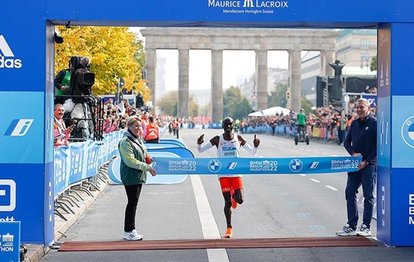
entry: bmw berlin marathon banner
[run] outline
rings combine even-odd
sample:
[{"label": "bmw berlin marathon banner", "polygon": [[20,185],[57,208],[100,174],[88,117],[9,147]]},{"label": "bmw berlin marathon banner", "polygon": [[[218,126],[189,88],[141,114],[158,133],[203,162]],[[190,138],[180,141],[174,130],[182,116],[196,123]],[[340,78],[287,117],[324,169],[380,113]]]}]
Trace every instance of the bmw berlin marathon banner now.
[{"label": "bmw berlin marathon banner", "polygon": [[347,172],[356,171],[361,160],[361,157],[304,157],[302,158],[183,158],[175,159],[169,158],[154,158],[153,164],[156,171],[159,175],[182,174],[218,174],[222,175],[229,174],[264,175],[289,174],[310,174]]},{"label": "bmw berlin marathon banner", "polygon": [[[15,262],[20,261],[20,222],[8,222],[0,221],[0,261]],[[0,193],[1,195],[1,190]]]}]

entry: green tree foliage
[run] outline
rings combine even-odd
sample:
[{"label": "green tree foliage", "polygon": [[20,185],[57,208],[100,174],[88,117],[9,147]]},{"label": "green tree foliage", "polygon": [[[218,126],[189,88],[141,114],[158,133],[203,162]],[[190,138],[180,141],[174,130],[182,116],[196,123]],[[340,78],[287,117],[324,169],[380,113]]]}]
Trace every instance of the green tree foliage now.
[{"label": "green tree foliage", "polygon": [[224,102],[224,108],[223,110],[224,116],[229,116],[233,118],[234,119],[241,119],[245,117],[250,113],[252,112],[252,107],[246,98],[241,96],[240,88],[234,87],[233,86],[225,90],[223,98]]},{"label": "green tree foliage", "polygon": [[[177,116],[178,104],[178,91],[170,91],[165,94],[162,98],[157,101],[157,106],[163,114],[175,116]],[[195,100],[194,96],[190,96],[188,102],[189,106],[188,111],[190,117],[197,116],[199,111],[199,107]]]},{"label": "green tree foliage", "polygon": [[208,104],[200,106],[199,105],[198,115],[201,116],[208,116],[210,112],[209,113],[210,105]]},{"label": "green tree foliage", "polygon": [[268,103],[269,107],[279,106],[282,107],[286,108],[287,102],[286,98],[287,84],[278,84],[272,92],[271,90],[271,95],[268,96]]},{"label": "green tree foliage", "polygon": [[306,97],[302,97],[301,100],[301,107],[304,109],[305,113],[311,112],[312,110],[313,105],[312,104]]},{"label": "green tree foliage", "polygon": [[[268,103],[269,107],[279,106],[282,107],[286,108],[287,104],[286,95],[287,88],[287,84],[280,84],[270,93],[272,94],[268,96]],[[302,97],[301,100],[301,106],[304,110],[306,112],[310,112],[313,105],[312,104],[306,97]]]},{"label": "green tree foliage", "polygon": [[196,101],[195,97],[190,95],[189,100],[189,106],[188,111],[190,112],[188,112],[190,117],[194,117],[199,115],[199,106],[197,102]]},{"label": "green tree foliage", "polygon": [[167,92],[162,98],[158,100],[156,104],[159,109],[163,114],[168,115],[177,116],[178,104],[178,92],[176,91],[169,91],[171,92]]},{"label": "green tree foliage", "polygon": [[377,55],[373,56],[375,57],[372,57],[370,65],[370,70],[372,71],[376,71],[377,69]]},{"label": "green tree foliage", "polygon": [[74,26],[69,28],[59,25],[58,29],[64,38],[64,43],[55,45],[55,74],[62,69],[68,68],[68,63],[71,56],[87,56],[91,61],[91,71],[96,74],[95,81],[93,88],[93,93],[97,95],[111,93],[115,93],[118,79],[117,77],[123,77],[125,84],[124,88],[131,90],[134,88],[137,93],[141,93],[146,101],[150,100],[151,94],[144,82],[141,78],[141,74],[144,63],[144,50],[142,41],[137,39],[134,33],[130,32],[127,27]]}]

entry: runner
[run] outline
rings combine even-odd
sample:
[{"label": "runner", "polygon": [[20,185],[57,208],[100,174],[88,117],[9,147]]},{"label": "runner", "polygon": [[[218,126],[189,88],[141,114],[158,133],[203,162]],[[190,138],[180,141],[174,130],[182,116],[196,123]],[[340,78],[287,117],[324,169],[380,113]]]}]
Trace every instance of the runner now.
[{"label": "runner", "polygon": [[[261,141],[255,135],[253,140],[254,148],[251,147],[242,136],[238,135],[236,140],[233,130],[233,119],[230,117],[226,117],[222,123],[222,128],[224,129],[224,133],[220,136],[215,136],[208,142],[204,144],[204,133],[197,139],[198,148],[198,152],[201,153],[216,145],[217,149],[217,153],[218,157],[227,158],[240,157],[239,149],[242,148],[254,156]],[[225,203],[224,210],[227,226],[226,231],[223,237],[226,238],[231,238],[233,234],[231,219],[231,208],[236,208],[238,204],[243,204],[243,181],[240,175],[236,174],[219,175],[219,179]]]}]

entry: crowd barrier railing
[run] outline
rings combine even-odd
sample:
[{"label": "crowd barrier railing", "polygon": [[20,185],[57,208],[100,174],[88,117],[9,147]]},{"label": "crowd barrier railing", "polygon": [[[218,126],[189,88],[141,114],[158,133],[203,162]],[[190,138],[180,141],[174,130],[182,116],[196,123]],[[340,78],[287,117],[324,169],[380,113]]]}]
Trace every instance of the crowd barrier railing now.
[{"label": "crowd barrier railing", "polygon": [[[292,137],[296,135],[297,131],[297,127],[294,125],[278,124],[274,127],[268,124],[263,124],[255,126],[247,126],[240,129],[242,133],[254,134],[267,134],[281,136],[290,136]],[[325,127],[319,127],[315,126],[307,125],[307,132],[311,138],[328,141],[339,141],[337,126],[332,130],[330,130]]]},{"label": "crowd barrier railing", "polygon": [[73,189],[83,191],[87,194],[92,196],[90,189],[99,190],[99,181],[105,182],[106,178],[98,178],[102,173],[98,171],[118,154],[118,150],[117,145],[124,131],[118,131],[107,134],[105,134],[102,141],[90,141],[71,143],[68,146],[56,147],[54,151],[54,188],[55,210],[55,214],[66,220],[65,216],[58,210],[61,209],[68,213],[73,213],[71,206],[77,205],[75,201],[83,198]]},{"label": "crowd barrier railing", "polygon": [[[113,178],[112,173],[119,173],[119,168],[118,143],[122,137],[124,131],[118,131],[105,134],[102,141],[89,141],[73,143],[66,147],[56,147],[54,153],[54,199],[58,200],[70,190],[75,187],[90,194],[88,190],[81,185],[86,183],[91,187],[98,189],[96,185],[96,177],[99,173],[99,169],[105,164],[109,164],[109,177]],[[146,144],[149,154],[158,157],[178,157],[193,158],[193,155],[182,140],[177,139],[161,138],[158,143]],[[147,183],[152,184],[163,184],[178,183],[184,180],[186,176],[179,177],[174,175],[169,180],[164,177],[149,177]],[[120,183],[120,179],[112,179],[115,184]]]}]

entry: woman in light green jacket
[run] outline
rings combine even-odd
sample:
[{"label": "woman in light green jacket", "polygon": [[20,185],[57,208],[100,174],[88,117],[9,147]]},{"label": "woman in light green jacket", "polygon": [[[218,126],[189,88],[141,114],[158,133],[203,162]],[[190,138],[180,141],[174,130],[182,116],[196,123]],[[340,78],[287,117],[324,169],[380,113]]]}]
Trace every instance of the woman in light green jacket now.
[{"label": "woman in light green jacket", "polygon": [[128,240],[143,240],[143,235],[138,233],[135,227],[135,219],[137,206],[142,187],[142,186],[146,181],[147,170],[154,176],[157,174],[151,165],[146,163],[148,156],[144,143],[140,135],[142,132],[142,125],[140,119],[134,115],[127,120],[127,130],[118,145],[118,147],[121,159],[120,169],[121,179],[126,191],[128,202],[126,207],[124,225],[124,232],[123,239]]}]

